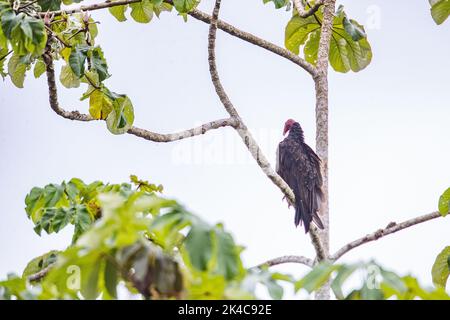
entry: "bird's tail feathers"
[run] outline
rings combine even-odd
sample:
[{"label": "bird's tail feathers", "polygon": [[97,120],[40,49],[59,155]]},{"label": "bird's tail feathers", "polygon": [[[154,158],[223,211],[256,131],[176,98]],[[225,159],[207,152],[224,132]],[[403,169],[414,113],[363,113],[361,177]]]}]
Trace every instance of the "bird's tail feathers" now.
[{"label": "bird's tail feathers", "polygon": [[323,230],[324,228],[324,226],[318,214],[316,213],[314,213],[313,216],[313,221],[317,227]]},{"label": "bird's tail feathers", "polygon": [[308,232],[310,228],[310,225],[312,218],[310,214],[305,208],[301,200],[297,201],[296,199],[295,214],[295,222],[296,228],[300,223],[300,225],[304,224],[305,233],[309,233]]}]

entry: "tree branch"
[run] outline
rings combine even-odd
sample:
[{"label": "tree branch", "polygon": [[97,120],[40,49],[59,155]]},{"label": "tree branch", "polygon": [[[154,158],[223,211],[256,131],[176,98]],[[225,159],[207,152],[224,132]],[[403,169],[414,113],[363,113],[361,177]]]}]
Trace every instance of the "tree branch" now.
[{"label": "tree branch", "polygon": [[[329,50],[332,33],[332,27],[335,11],[335,4],[336,0],[324,0],[323,17],[318,50],[317,67],[317,77],[315,78],[316,104],[316,150],[318,155],[321,159],[321,166],[323,182],[322,189],[324,196],[319,213],[325,229],[319,231],[319,236],[323,246],[326,259],[329,255],[329,199],[328,176],[328,112],[329,108],[328,87]],[[316,298],[320,300],[330,300],[330,282],[328,282],[316,291]]]},{"label": "tree branch", "polygon": [[312,15],[316,12],[317,12],[320,7],[324,4],[324,1],[322,0],[318,0],[310,9],[306,10],[301,0],[293,0],[294,7],[298,13],[299,16],[303,18],[306,18]]},{"label": "tree branch", "polygon": [[288,255],[287,256],[283,256],[272,259],[258,265],[257,267],[262,267],[266,266],[269,267],[281,264],[290,263],[294,263],[303,264],[307,266],[312,268],[314,266],[314,262],[310,259],[306,257],[302,256]]},{"label": "tree branch", "polygon": [[53,267],[54,263],[53,263],[51,264],[50,264],[46,267],[40,270],[40,271],[29,276],[28,277],[28,281],[32,282],[41,280],[41,279],[45,277],[51,269]]},{"label": "tree branch", "polygon": [[[127,133],[155,142],[171,142],[204,134],[208,131],[228,126],[235,127],[237,126],[237,121],[232,118],[228,118],[224,119],[221,119],[209,122],[197,127],[174,133],[162,134],[149,131],[148,130],[135,127],[130,128]],[[49,91],[49,100],[51,108],[60,116],[67,119],[77,121],[93,121],[95,119],[89,115],[80,113],[79,111],[67,111],[60,107],[58,99],[53,60],[48,50],[43,56],[43,59],[46,65],[46,72]]]},{"label": "tree branch", "polygon": [[[211,18],[211,22],[208,35],[208,60],[212,83],[219,98],[227,112],[239,123],[236,129],[239,135],[255,160],[265,174],[283,193],[291,203],[295,203],[295,195],[286,183],[272,168],[270,164],[262,152],[258,144],[248,129],[229,98],[220,80],[217,69],[215,51],[216,36],[218,24],[218,16],[220,8],[221,0],[216,0],[214,10]],[[326,252],[322,245],[318,234],[317,228],[313,227],[310,230],[310,236],[319,261],[324,259],[326,256]]]},{"label": "tree branch", "polygon": [[378,230],[374,232],[363,237],[353,241],[347,244],[340,249],[334,254],[329,258],[334,261],[335,261],[351,250],[364,244],[369,242],[374,241],[386,236],[397,232],[415,225],[437,218],[442,217],[439,212],[434,212],[432,213],[413,218],[397,224],[393,222],[389,224],[386,228]]},{"label": "tree branch", "polygon": [[[313,77],[315,77],[317,73],[315,67],[302,58],[286,49],[256,36],[252,34],[239,29],[224,21],[218,20],[217,23],[217,27],[223,31],[231,35],[276,54],[294,63],[302,68],[306,71]],[[84,5],[71,9],[54,11],[49,13],[50,15],[58,16],[65,12],[65,13],[70,14],[85,11],[92,11],[139,2],[143,0],[121,0],[117,1],[108,1],[101,3],[89,5]],[[199,10],[195,9],[188,13],[192,17],[205,23],[210,24],[211,20],[211,16]],[[173,5],[173,0],[165,0],[163,1]],[[38,14],[43,18],[47,13],[42,12]]]},{"label": "tree branch", "polygon": [[184,139],[204,134],[208,131],[228,126],[233,127],[237,126],[236,120],[232,118],[226,118],[209,122],[197,127],[175,133],[163,134],[156,133],[143,129],[132,127],[127,133],[155,142],[170,142]]}]

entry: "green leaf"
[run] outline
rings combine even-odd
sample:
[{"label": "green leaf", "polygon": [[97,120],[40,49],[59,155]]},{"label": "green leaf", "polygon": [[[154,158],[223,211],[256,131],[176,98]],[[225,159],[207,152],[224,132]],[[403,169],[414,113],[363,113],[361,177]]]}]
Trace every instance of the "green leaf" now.
[{"label": "green leaf", "polygon": [[188,13],[198,5],[199,1],[197,0],[173,0],[173,5],[174,3],[175,8],[180,14],[184,14]]},{"label": "green leaf", "polygon": [[118,95],[114,93],[109,93],[109,97],[112,98],[113,104],[113,110],[109,114],[106,120],[108,129],[111,133],[116,134],[123,134],[127,132],[132,126],[134,121],[134,111],[133,106],[130,99],[125,95]]},{"label": "green leaf", "polygon": [[337,270],[337,274],[335,278],[331,283],[331,287],[337,299],[344,299],[345,297],[342,291],[342,287],[347,279],[357,270],[358,266],[359,265],[353,264],[355,265],[341,265]]},{"label": "green leaf", "polygon": [[106,61],[104,57],[104,55],[100,47],[97,47],[92,50],[91,54],[92,60],[92,65],[93,69],[95,69],[98,75],[99,79],[100,83],[101,82],[110,76],[108,72],[108,69]]},{"label": "green leaf", "polygon": [[137,22],[142,23],[146,23],[150,22],[153,16],[153,4],[149,1],[151,0],[143,0],[143,1],[135,3],[130,4],[131,12],[131,17]]},{"label": "green leaf", "polygon": [[436,258],[432,268],[432,280],[436,287],[440,287],[445,289],[447,281],[449,277],[450,271],[450,265],[449,261],[450,257],[450,246],[448,246],[442,250]]},{"label": "green leaf", "polygon": [[46,70],[46,66],[42,59],[38,59],[35,64],[33,73],[35,78],[39,78]]},{"label": "green leaf", "polygon": [[346,17],[344,17],[342,21],[345,31],[352,37],[353,41],[358,41],[364,38],[366,38],[366,34],[363,28],[355,21]]},{"label": "green leaf", "polygon": [[270,282],[266,282],[266,284],[269,294],[270,295],[272,299],[278,300],[282,299],[284,291],[282,286],[277,283],[278,282],[272,281],[268,281]]},{"label": "green leaf", "polygon": [[76,205],[74,208],[73,218],[73,222],[75,227],[74,233],[72,241],[74,243],[81,235],[82,234],[89,229],[92,224],[93,221],[89,212],[86,207],[87,206],[81,205]]},{"label": "green leaf", "polygon": [[438,206],[439,212],[440,212],[442,216],[446,216],[449,213],[450,209],[450,188],[449,188],[440,196]]},{"label": "green leaf", "polygon": [[169,12],[172,11],[173,6],[171,4],[164,2],[160,0],[152,0],[153,6],[153,10],[157,17],[159,18],[161,12],[165,11]]},{"label": "green leaf", "polygon": [[317,22],[313,16],[302,18],[296,15],[288,22],[285,31],[285,45],[287,49],[298,55],[300,51],[300,47],[304,45],[308,40],[311,34],[318,33],[320,34],[320,26]]},{"label": "green leaf", "polygon": [[128,5],[124,5],[120,6],[117,6],[111,7],[108,9],[111,14],[120,22],[126,21],[127,19],[125,15],[126,10],[127,12]]},{"label": "green leaf", "polygon": [[[341,7],[341,10],[335,17],[333,22],[332,35],[330,42],[329,62],[335,71],[342,72],[347,72],[351,70],[355,72],[362,70],[371,62],[372,56],[372,52],[363,27],[355,21],[347,18]],[[322,15],[322,11],[318,10],[314,16],[304,18],[294,15],[287,25],[285,32],[285,47],[296,54],[300,54],[300,50],[302,47],[305,60],[314,65],[317,63],[318,48],[319,46]]]},{"label": "green leaf", "polygon": [[271,2],[275,3],[274,4],[276,9],[279,9],[286,6],[290,3],[289,0],[263,0],[264,5],[265,4]]},{"label": "green leaf", "polygon": [[56,233],[60,231],[62,229],[67,225],[68,225],[72,218],[72,211],[70,210],[65,210],[62,208],[58,208],[60,209],[57,209],[55,214],[52,220],[52,231]]},{"label": "green leaf", "polygon": [[60,10],[61,4],[61,0],[39,0],[38,3],[40,5],[43,12],[50,11],[55,11]]},{"label": "green leaf", "polygon": [[162,192],[163,190],[163,186],[161,185],[157,185],[150,183],[149,182],[145,180],[141,180],[135,175],[130,175],[130,179],[132,183],[136,185],[138,189],[148,192],[152,193],[153,192]]},{"label": "green leaf", "polygon": [[385,270],[381,267],[380,272],[383,278],[384,284],[385,284],[392,288],[396,291],[400,293],[404,293],[407,289],[407,288],[402,279],[402,278],[393,272]]},{"label": "green leaf", "polygon": [[27,67],[25,64],[21,63],[21,59],[19,55],[14,54],[10,59],[8,63],[8,73],[10,76],[11,80],[15,86],[19,88],[23,88],[24,81],[25,77],[25,74]]},{"label": "green leaf", "polygon": [[436,24],[440,25],[441,24],[449,17],[450,13],[450,0],[435,0],[429,3],[432,5],[431,10],[431,14]]},{"label": "green leaf", "polygon": [[197,224],[193,225],[184,242],[184,245],[189,256],[189,259],[191,263],[197,270],[204,271],[208,270],[208,264],[212,256],[213,245],[212,245],[210,229],[207,225],[203,224]]},{"label": "green leaf", "polygon": [[238,275],[239,271],[240,261],[239,253],[237,249],[233,239],[230,234],[216,227],[213,232],[214,240],[214,247],[216,267],[215,271],[224,276],[226,280],[230,280],[234,278]]},{"label": "green leaf", "polygon": [[316,290],[326,283],[330,276],[332,272],[339,268],[339,265],[334,265],[328,262],[323,262],[317,266],[304,277],[300,280],[295,283],[295,290],[297,291],[301,288],[305,289],[310,293]]},{"label": "green leaf", "polygon": [[78,88],[80,85],[80,81],[79,77],[76,76],[71,66],[66,64],[67,65],[62,66],[60,76],[60,81],[63,85],[64,87],[69,88]]},{"label": "green leaf", "polygon": [[96,119],[102,119],[102,120],[106,119],[112,110],[112,103],[111,99],[106,96],[101,90],[95,90],[90,94],[89,99],[90,97],[89,104],[89,112],[92,117]]},{"label": "green leaf", "polygon": [[[0,47],[0,77],[1,75],[3,79],[4,78],[9,74],[6,72],[5,73],[4,66],[5,62],[7,61],[8,49],[7,47],[3,48]],[[1,31],[1,27],[0,29]]]},{"label": "green leaf", "polygon": [[33,259],[28,263],[24,270],[22,274],[22,278],[28,278],[29,276],[34,274],[44,269],[55,262],[58,254],[61,251],[53,250]]},{"label": "green leaf", "polygon": [[10,7],[7,9],[2,10],[1,20],[1,24],[3,32],[6,37],[6,38],[11,39],[13,31],[19,26],[21,22],[20,20]]},{"label": "green leaf", "polygon": [[81,280],[81,293],[85,299],[90,300],[96,299],[100,293],[99,294],[98,288],[98,284],[102,262],[103,261],[95,261],[95,263],[87,267],[82,269]]},{"label": "green leaf", "polygon": [[45,30],[43,21],[26,15],[22,12],[16,15],[10,8],[8,8],[2,11],[1,22],[4,35],[9,39],[15,54],[22,56],[29,54],[37,57],[43,53],[47,39],[47,34]]},{"label": "green leaf", "polygon": [[114,297],[112,298],[117,298],[117,294],[118,274],[118,270],[113,262],[108,259],[106,259],[104,274],[104,279],[105,287],[110,296]]},{"label": "green leaf", "polygon": [[88,47],[84,46],[76,46],[75,49],[72,49],[69,57],[69,61],[70,67],[71,67],[73,72],[78,78],[82,77],[85,71],[85,62],[87,58]]}]

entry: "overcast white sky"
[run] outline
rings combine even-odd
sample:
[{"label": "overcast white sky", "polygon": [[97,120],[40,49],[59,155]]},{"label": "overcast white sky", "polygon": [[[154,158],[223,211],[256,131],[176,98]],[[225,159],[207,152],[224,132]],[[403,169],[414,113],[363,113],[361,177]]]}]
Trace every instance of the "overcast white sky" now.
[{"label": "overcast white sky", "polygon": [[[40,237],[35,234],[24,210],[24,198],[32,187],[77,177],[89,182],[97,179],[113,182],[127,181],[130,174],[165,185],[165,195],[179,199],[193,211],[212,223],[221,221],[234,235],[237,242],[245,246],[244,259],[248,266],[285,254],[314,255],[309,238],[293,224],[293,209],[289,210],[280,193],[250,158],[236,133],[229,129],[215,131],[198,138],[167,144],[152,143],[129,135],[115,136],[109,133],[103,123],[76,123],[58,117],[49,107],[44,76],[37,81],[29,74],[24,89],[17,89],[8,80],[0,84],[0,200],[2,204],[0,226],[0,279],[10,271],[21,272],[30,259],[51,249],[62,249],[70,243],[70,232]],[[333,252],[347,242],[386,225],[436,210],[439,195],[450,185],[449,117],[450,22],[437,27],[430,17],[428,1],[361,1],[338,1],[345,5],[349,16],[366,25],[374,56],[372,64],[361,73],[330,74],[330,181],[331,247]],[[92,17],[101,21],[97,42],[104,50],[112,76],[106,83],[111,90],[129,95],[135,107],[135,125],[159,132],[172,132],[226,116],[210,82],[207,61],[207,25],[190,18],[187,24],[174,14],[166,14],[143,26],[131,20],[120,24],[107,12],[94,12]],[[304,128],[307,142],[314,146],[315,131],[313,82],[304,71],[290,62],[219,31],[217,47],[218,64],[223,83],[234,103],[273,164],[276,146],[282,138],[283,122],[289,118],[297,119]],[[373,259],[401,274],[413,273],[425,284],[431,284],[430,270],[435,257],[444,246],[449,245],[450,218],[426,223],[354,250],[341,260],[347,262]],[[221,16],[226,21],[283,46],[284,28],[291,14],[262,4],[262,0],[223,0]],[[68,90],[60,87],[60,100],[64,107],[87,112],[87,103],[78,100],[84,89]],[[285,265],[277,269],[299,275],[306,271],[303,266]],[[211,12],[213,0],[203,0],[200,9]]]}]

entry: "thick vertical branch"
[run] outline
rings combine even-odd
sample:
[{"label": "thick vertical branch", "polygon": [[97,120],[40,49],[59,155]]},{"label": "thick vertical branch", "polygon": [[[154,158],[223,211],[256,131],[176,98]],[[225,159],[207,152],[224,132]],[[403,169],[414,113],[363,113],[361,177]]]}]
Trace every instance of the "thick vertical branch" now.
[{"label": "thick vertical branch", "polygon": [[[220,8],[221,0],[216,0],[214,9],[211,20],[208,37],[208,59],[211,78],[216,92],[225,109],[233,119],[235,119],[238,125],[235,128],[246,146],[255,160],[262,170],[273,183],[280,188],[290,203],[295,203],[295,196],[290,188],[287,184],[273,169],[261,150],[258,144],[247,127],[229,98],[220,80],[217,69],[215,51],[216,36],[218,24],[218,16]],[[310,232],[310,236],[317,255],[317,260],[322,260],[326,258],[326,252],[321,243],[317,228],[311,227]]]},{"label": "thick vertical branch", "polygon": [[[320,215],[325,228],[319,231],[319,235],[326,254],[327,259],[329,255],[329,201],[328,178],[328,66],[330,41],[332,33],[332,27],[335,9],[335,0],[324,0],[323,17],[319,47],[317,65],[317,77],[315,77],[316,101],[316,149],[317,153],[322,160],[322,167],[323,185],[324,199],[321,208]],[[328,283],[316,292],[316,299],[330,299],[330,288]]]}]

